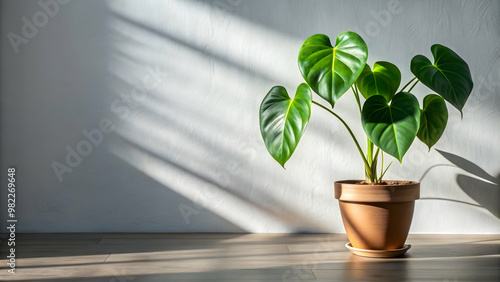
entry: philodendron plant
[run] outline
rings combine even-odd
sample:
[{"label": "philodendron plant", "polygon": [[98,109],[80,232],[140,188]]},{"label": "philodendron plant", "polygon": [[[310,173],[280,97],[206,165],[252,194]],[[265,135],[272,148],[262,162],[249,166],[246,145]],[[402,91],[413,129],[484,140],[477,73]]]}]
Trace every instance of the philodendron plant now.
[{"label": "philodendron plant", "polygon": [[[401,72],[394,64],[383,61],[375,62],[372,68],[366,63],[368,55],[367,46],[361,37],[353,32],[344,32],[338,35],[333,46],[328,36],[320,34],[313,35],[306,40],[300,49],[298,57],[298,65],[305,82],[299,85],[292,100],[283,86],[274,86],[264,98],[260,107],[260,130],[267,149],[274,159],[284,167],[296,148],[305,130],[311,115],[311,104],[315,104],[340,120],[351,136],[360,154],[365,166],[365,183],[380,183],[390,164],[384,170],[383,151],[402,162],[403,157],[416,137],[428,146],[429,150],[441,137],[447,124],[448,116],[445,100],[461,112],[473,87],[470,71],[466,62],[452,50],[437,43],[431,47],[433,62],[423,55],[417,55],[410,61],[410,69],[415,76],[399,90],[401,79]],[[338,99],[349,90],[351,89],[359,108],[361,123],[367,138],[367,148],[365,153],[349,126],[333,109]],[[417,98],[410,92],[419,81],[438,94],[430,94],[425,97],[421,109]],[[313,100],[311,90],[329,103],[332,110]],[[381,169],[377,170],[378,156],[382,156]]]}]

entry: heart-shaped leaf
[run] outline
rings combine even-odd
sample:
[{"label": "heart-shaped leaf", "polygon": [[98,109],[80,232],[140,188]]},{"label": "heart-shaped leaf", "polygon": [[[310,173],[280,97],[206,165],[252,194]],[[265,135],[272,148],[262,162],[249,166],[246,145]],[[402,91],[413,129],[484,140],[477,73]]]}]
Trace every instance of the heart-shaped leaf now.
[{"label": "heart-shaped leaf", "polygon": [[462,109],[466,102],[473,88],[473,83],[468,65],[463,59],[450,49],[438,44],[434,44],[431,49],[434,59],[434,64],[431,63],[429,59],[422,55],[415,56],[411,61],[411,71],[422,83],[440,95],[462,113]]},{"label": "heart-shaped leaf", "polygon": [[438,95],[434,94],[430,94],[425,97],[423,101],[423,110],[421,110],[420,121],[420,127],[417,136],[421,141],[427,145],[429,149],[439,140],[443,133],[445,129],[447,122],[448,118],[448,114],[445,102],[443,98]]},{"label": "heart-shaped leaf", "polygon": [[310,117],[312,96],[309,87],[303,82],[297,89],[294,99],[290,98],[285,88],[281,86],[275,86],[269,91],[261,103],[259,116],[260,120],[260,130],[267,149],[274,159],[283,166],[292,155],[306,127]]},{"label": "heart-shaped leaf", "polygon": [[366,44],[360,36],[353,32],[344,32],[339,34],[333,47],[328,36],[321,34],[317,34],[310,37],[304,42],[299,52],[298,64],[303,77],[313,91],[330,103],[333,108],[335,103],[354,83],[363,69],[367,60],[368,52]]},{"label": "heart-shaped leaf", "polygon": [[377,95],[371,97],[365,101],[362,111],[362,124],[365,131],[370,140],[378,147],[387,153],[395,157],[401,162],[404,155],[414,140],[419,128],[420,112],[418,101],[412,94],[405,92],[400,92],[394,96],[390,105],[383,96]]},{"label": "heart-shaped leaf", "polygon": [[374,63],[373,72],[368,65],[367,63],[356,82],[357,87],[363,96],[367,99],[374,95],[381,95],[385,97],[387,101],[390,101],[396,92],[401,82],[401,74],[398,68],[394,64],[383,61]]}]

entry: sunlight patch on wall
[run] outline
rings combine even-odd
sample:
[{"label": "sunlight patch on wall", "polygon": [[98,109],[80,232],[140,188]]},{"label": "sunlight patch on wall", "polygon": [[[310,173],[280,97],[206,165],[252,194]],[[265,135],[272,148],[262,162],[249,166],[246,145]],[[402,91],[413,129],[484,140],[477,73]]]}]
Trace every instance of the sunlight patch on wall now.
[{"label": "sunlight patch on wall", "polygon": [[223,191],[221,184],[192,175],[192,172],[173,163],[166,162],[157,156],[139,148],[122,142],[121,146],[115,146],[111,148],[112,153],[150,177],[167,187],[198,204],[201,210],[205,208],[211,211],[241,228],[249,232],[265,232],[270,230],[265,226],[270,225],[275,227],[280,226],[286,232],[291,230],[283,226],[279,219],[273,218],[248,201],[228,192]]}]

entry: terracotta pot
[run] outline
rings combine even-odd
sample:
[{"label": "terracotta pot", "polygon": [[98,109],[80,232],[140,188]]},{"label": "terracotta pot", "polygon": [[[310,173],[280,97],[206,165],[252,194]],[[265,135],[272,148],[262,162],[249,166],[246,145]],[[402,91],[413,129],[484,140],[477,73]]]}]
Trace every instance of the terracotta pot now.
[{"label": "terracotta pot", "polygon": [[362,185],[358,180],[335,181],[335,198],[339,200],[339,204],[343,222],[348,237],[351,243],[354,248],[374,250],[390,250],[399,249],[403,247],[409,231],[413,215],[415,200],[419,198],[420,190],[420,183],[416,182],[410,182],[404,185]]}]

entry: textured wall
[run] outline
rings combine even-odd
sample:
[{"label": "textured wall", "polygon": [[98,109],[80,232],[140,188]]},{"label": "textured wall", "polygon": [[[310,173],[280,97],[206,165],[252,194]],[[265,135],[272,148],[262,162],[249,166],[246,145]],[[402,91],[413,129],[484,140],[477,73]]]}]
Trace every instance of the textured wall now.
[{"label": "textured wall", "polygon": [[[311,121],[297,149],[284,171],[267,153],[260,136],[258,124],[258,108],[263,97],[272,86],[281,84],[292,93],[302,80],[296,62],[301,43],[311,34],[324,33],[333,38],[342,31],[351,30],[360,33],[369,45],[369,64],[386,59],[400,66],[404,83],[413,77],[409,70],[409,61],[416,54],[430,55],[430,46],[435,42],[451,47],[469,63],[475,84],[461,121],[459,112],[449,106],[450,117],[446,133],[431,152],[420,142],[413,143],[401,166],[396,160],[387,175],[388,179],[421,180],[422,188],[411,233],[500,233],[500,150],[498,144],[500,137],[500,1],[252,1],[230,0],[198,1],[5,1],[1,3],[1,170],[4,176],[9,165],[17,168],[18,232],[298,232],[302,231],[343,232],[338,206],[333,196],[333,181],[363,178],[363,165],[352,142],[341,124],[319,108],[313,108]],[[357,137],[363,134],[352,94],[345,94],[335,108],[352,126]],[[0,226],[5,230],[6,189],[2,189]],[[431,91],[420,85],[413,91],[420,100]]]}]

